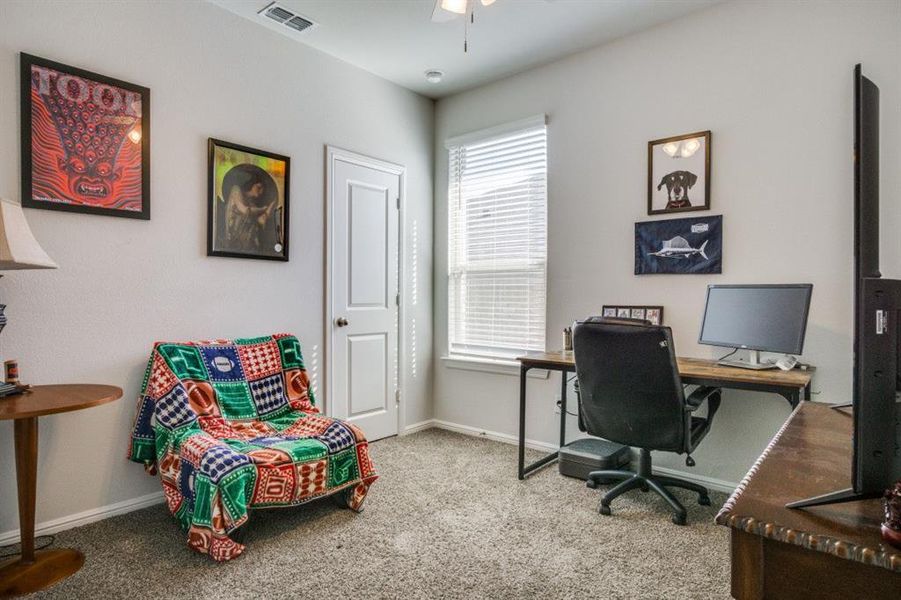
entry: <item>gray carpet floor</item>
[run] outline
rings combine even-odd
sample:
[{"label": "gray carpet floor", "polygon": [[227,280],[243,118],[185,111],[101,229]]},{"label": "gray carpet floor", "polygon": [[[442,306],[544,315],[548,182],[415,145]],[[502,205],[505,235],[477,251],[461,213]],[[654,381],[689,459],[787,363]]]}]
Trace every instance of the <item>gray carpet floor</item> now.
[{"label": "gray carpet floor", "polygon": [[163,504],[58,534],[55,545],[80,548],[87,556],[86,564],[78,574],[38,596],[44,598],[467,598],[729,598],[728,530],[712,523],[725,495],[712,494],[713,507],[701,507],[687,494],[679,494],[689,511],[688,527],[673,526],[667,506],[655,495],[633,491],[613,502],[613,517],[604,517],[595,512],[600,492],[587,489],[581,481],[562,477],[552,465],[522,482],[515,479],[516,447],[435,429],[372,443],[372,457],[381,477],[373,486],[361,515],[339,509],[329,499],[298,507],[253,512],[248,526],[245,555],[221,565],[186,548],[185,538]]}]

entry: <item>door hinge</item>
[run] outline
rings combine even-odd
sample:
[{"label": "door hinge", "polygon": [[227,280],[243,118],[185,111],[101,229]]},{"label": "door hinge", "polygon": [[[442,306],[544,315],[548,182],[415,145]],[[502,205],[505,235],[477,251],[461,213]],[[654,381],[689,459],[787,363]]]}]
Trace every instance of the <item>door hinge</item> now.
[{"label": "door hinge", "polygon": [[400,207],[400,199],[399,195],[396,199],[396,207],[399,211]]},{"label": "door hinge", "polygon": [[396,294],[395,301],[396,306],[400,307],[400,293]]},{"label": "door hinge", "polygon": [[401,395],[400,389],[396,389],[395,394],[395,400],[397,405],[401,404],[400,403],[400,393]]}]

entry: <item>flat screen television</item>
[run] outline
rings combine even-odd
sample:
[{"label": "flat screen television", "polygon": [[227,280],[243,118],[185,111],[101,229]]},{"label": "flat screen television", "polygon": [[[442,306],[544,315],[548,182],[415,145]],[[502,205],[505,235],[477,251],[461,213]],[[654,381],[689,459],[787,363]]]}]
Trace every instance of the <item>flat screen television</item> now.
[{"label": "flat screen television", "polygon": [[879,88],[862,73],[859,63],[854,71],[854,313],[852,406],[853,432],[853,453],[851,487],[786,505],[792,508],[797,508],[852,501],[879,496],[901,476],[901,464],[896,446],[898,414],[897,394],[899,390],[901,329],[898,322],[901,317],[901,281],[881,278],[879,257]]}]

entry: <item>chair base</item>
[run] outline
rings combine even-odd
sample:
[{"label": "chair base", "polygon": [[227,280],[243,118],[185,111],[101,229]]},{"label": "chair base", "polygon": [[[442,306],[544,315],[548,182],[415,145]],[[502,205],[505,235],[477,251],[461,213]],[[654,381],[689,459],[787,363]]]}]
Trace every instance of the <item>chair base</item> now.
[{"label": "chair base", "polygon": [[614,499],[623,494],[634,489],[640,489],[644,492],[652,490],[659,495],[669,504],[673,511],[672,522],[678,525],[687,525],[687,512],[684,507],[666,487],[675,487],[695,492],[699,495],[698,504],[708,507],[711,503],[708,490],[704,487],[689,481],[666,476],[654,476],[651,472],[651,460],[650,451],[641,448],[639,459],[639,472],[620,470],[604,470],[591,472],[588,476],[586,486],[595,490],[598,485],[614,482],[619,482],[603,496],[599,504],[598,511],[604,515],[611,515],[610,504]]}]

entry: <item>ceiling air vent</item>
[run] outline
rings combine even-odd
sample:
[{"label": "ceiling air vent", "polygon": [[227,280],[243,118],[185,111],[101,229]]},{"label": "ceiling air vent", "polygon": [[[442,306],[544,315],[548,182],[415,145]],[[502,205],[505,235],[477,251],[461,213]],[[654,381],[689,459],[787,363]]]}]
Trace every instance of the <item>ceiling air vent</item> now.
[{"label": "ceiling air vent", "polygon": [[261,10],[258,14],[268,18],[297,32],[301,32],[315,25],[315,23],[287,9],[275,2],[273,2]]},{"label": "ceiling air vent", "polygon": [[312,22],[300,16],[295,16],[284,23],[285,25],[294,29],[298,31],[302,31],[312,26],[313,24]]}]

